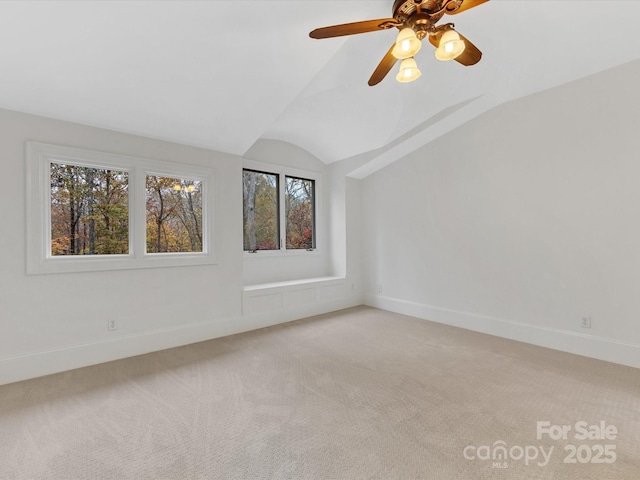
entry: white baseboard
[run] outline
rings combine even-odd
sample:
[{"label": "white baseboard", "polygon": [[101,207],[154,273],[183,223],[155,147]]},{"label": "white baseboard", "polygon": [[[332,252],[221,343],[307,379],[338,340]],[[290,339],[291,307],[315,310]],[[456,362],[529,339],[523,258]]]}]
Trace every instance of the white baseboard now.
[{"label": "white baseboard", "polygon": [[320,302],[304,306],[287,308],[274,312],[259,313],[243,317],[243,323],[248,327],[247,330],[252,330],[289,322],[305,318],[363,305],[361,296],[350,296],[341,299],[337,299],[325,302]]},{"label": "white baseboard", "polygon": [[6,384],[107,362],[208,340],[288,322],[308,317],[355,306],[362,305],[362,296],[351,296],[337,300],[318,302],[311,306],[286,309],[262,315],[255,315],[223,320],[208,321],[146,332],[105,340],[51,350],[0,358],[0,385]]},{"label": "white baseboard", "polygon": [[220,321],[199,323],[164,329],[150,331],[99,341],[59,348],[54,350],[31,352],[10,357],[0,358],[0,385],[111,361],[161,350],[222,336],[234,333],[243,322],[239,319],[234,321]]},{"label": "white baseboard", "polygon": [[566,352],[638,368],[640,368],[640,345],[569,331],[520,323],[467,312],[463,312],[387,297],[366,294],[364,304],[370,306],[393,312],[496,336]]},{"label": "white baseboard", "polygon": [[[257,329],[361,305],[363,298],[357,294],[341,298],[288,308],[231,319],[202,322],[171,328],[140,333],[122,337],[52,350],[29,353],[0,359],[0,385],[120,359]],[[393,298],[372,295],[365,297],[364,304],[377,308],[492,335],[638,368],[640,368],[640,345],[568,331],[529,325],[491,317],[441,308]]]}]

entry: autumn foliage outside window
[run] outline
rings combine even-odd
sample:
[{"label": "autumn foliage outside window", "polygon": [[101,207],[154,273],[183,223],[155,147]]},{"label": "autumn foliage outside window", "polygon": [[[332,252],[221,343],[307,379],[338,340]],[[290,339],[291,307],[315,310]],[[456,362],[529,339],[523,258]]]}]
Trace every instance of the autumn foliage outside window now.
[{"label": "autumn foliage outside window", "polygon": [[315,247],[314,236],[314,229],[315,217],[314,210],[315,182],[310,180],[286,176],[285,206],[286,218],[286,249],[311,249]]},{"label": "autumn foliage outside window", "polygon": [[[280,175],[276,174],[245,169],[243,173],[243,201],[244,250],[251,252],[262,250],[280,250],[280,238],[285,237],[285,249],[315,249],[315,181],[288,176],[284,177],[284,191],[280,192]],[[284,202],[284,217],[285,231],[281,232],[280,217],[280,204]]]},{"label": "autumn foliage outside window", "polygon": [[50,163],[51,232],[51,256],[83,255],[128,254],[129,247],[128,172],[57,163]]},{"label": "autumn foliage outside window", "polygon": [[244,212],[243,216],[244,224],[244,250],[250,251],[263,250],[276,250],[280,248],[279,239],[279,182],[278,175],[250,170],[243,170],[243,184]]},{"label": "autumn foliage outside window", "polygon": [[32,274],[98,271],[216,264],[215,225],[215,170],[208,167],[110,153],[32,141],[25,143],[26,272]]},{"label": "autumn foliage outside window", "polygon": [[198,180],[165,177],[152,175],[146,177],[146,247],[147,253],[190,252],[203,252],[202,204],[202,182]]}]

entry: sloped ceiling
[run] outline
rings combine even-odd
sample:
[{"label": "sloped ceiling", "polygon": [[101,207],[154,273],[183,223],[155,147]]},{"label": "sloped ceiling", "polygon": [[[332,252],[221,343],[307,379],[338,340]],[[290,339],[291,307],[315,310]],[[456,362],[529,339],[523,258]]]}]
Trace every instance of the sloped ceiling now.
[{"label": "sloped ceiling", "polygon": [[309,39],[308,32],[316,27],[391,16],[392,0],[287,0],[217,1],[89,1],[0,2],[0,107],[241,155],[260,139],[276,139],[302,147],[327,164],[371,152],[355,176],[364,177],[500,103],[571,81],[640,58],[636,27],[640,12],[640,1],[620,0],[492,0],[469,11],[445,19],[483,51],[483,61],[471,67],[437,61],[428,42],[416,58],[424,76],[410,84],[397,84],[394,71],[377,87],[368,87],[367,80],[394,40],[395,30],[322,40]]}]

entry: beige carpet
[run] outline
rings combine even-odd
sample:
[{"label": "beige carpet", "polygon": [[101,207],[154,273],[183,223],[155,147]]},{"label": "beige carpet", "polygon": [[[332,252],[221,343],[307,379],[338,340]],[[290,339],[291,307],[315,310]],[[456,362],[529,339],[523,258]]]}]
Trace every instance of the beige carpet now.
[{"label": "beige carpet", "polygon": [[[640,370],[540,348],[363,307],[280,326],[0,387],[0,479],[355,479],[640,479]],[[575,440],[576,423],[581,421],[619,431],[614,439]],[[538,421],[571,426],[567,439],[536,438]],[[486,460],[502,446],[506,448],[506,460]],[[574,444],[576,456],[564,447]]]}]

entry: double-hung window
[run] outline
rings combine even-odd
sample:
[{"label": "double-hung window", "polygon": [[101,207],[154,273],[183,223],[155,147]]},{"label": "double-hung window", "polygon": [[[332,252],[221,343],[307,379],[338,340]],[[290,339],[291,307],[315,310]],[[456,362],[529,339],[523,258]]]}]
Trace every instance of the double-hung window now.
[{"label": "double-hung window", "polygon": [[213,171],[207,168],[125,156],[27,141],[27,273],[52,273],[215,263],[213,239]]},{"label": "double-hung window", "polygon": [[244,168],[243,173],[243,228],[244,250],[251,253],[262,251],[313,251],[316,247],[316,178],[307,178],[303,175],[291,175],[283,171],[266,171]]}]

